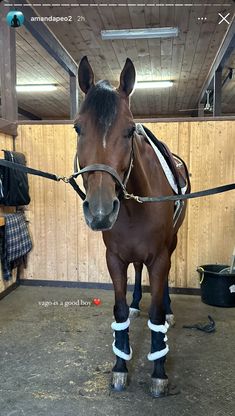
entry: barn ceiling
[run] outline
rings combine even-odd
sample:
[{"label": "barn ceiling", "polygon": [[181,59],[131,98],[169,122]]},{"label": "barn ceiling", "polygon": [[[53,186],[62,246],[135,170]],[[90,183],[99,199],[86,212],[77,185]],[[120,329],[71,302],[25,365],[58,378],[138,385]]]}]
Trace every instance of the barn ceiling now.
[{"label": "barn ceiling", "polygon": [[[49,27],[78,64],[82,56],[87,55],[92,66],[97,80],[102,79],[107,79],[117,86],[120,72],[127,57],[132,59],[136,67],[138,80],[174,80],[174,85],[171,89],[137,91],[133,94],[131,104],[132,110],[135,117],[182,116],[190,114],[181,110],[197,107],[197,99],[217,51],[228,27],[225,21],[219,24],[220,18],[218,13],[231,12],[231,7],[218,5],[214,6],[206,6],[204,1],[200,7],[195,6],[191,7],[129,6],[124,2],[115,7],[105,3],[97,5],[90,1],[82,6],[70,7],[60,7],[44,6],[47,2],[43,1],[44,7],[34,7],[39,16],[72,16],[73,22],[47,23]],[[21,84],[36,83],[58,83],[58,90],[52,93],[28,94],[18,94],[19,106],[32,113],[44,119],[60,119],[69,118],[69,82],[68,75],[59,65],[38,43],[27,30],[24,27],[17,29],[17,82]],[[163,27],[176,25],[179,29],[179,36],[173,39],[123,40],[107,41],[101,40],[100,30],[115,29]],[[223,100],[222,107],[223,114],[235,114],[235,79],[231,79],[224,87],[222,96]],[[233,54],[226,66],[235,68],[235,54]],[[226,67],[223,76],[228,72]],[[71,4],[67,1],[62,4]]]},{"label": "barn ceiling", "polygon": [[40,93],[18,93],[18,105],[25,110],[32,113],[41,118],[62,119],[69,118],[69,78],[67,73],[47,52],[24,27],[17,31],[16,43],[17,45],[16,51],[17,69],[17,84],[38,84],[43,83],[50,84],[57,84],[57,90],[49,93],[48,92]]}]

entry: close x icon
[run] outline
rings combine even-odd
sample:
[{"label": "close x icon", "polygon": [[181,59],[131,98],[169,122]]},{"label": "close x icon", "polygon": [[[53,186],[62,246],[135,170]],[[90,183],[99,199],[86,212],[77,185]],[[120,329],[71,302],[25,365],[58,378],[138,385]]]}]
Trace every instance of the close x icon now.
[{"label": "close x icon", "polygon": [[229,26],[230,23],[227,19],[230,14],[231,13],[227,13],[224,17],[222,14],[223,13],[218,13],[218,14],[221,18],[221,19],[218,24],[221,24],[223,22],[227,23]]}]

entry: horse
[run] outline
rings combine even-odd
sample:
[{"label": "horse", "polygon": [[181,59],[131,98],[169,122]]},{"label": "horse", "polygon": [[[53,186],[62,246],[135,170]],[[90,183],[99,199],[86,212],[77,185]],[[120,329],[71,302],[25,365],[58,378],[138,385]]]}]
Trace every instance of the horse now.
[{"label": "horse", "polygon": [[[77,157],[80,169],[85,169],[82,174],[83,183],[86,195],[83,205],[83,211],[86,223],[94,231],[101,231],[106,250],[106,262],[113,283],[115,298],[113,310],[115,320],[111,325],[115,338],[112,346],[116,359],[112,372],[111,386],[114,391],[124,391],[128,382],[128,372],[127,363],[132,357],[132,351],[129,341],[129,307],[126,300],[127,284],[127,267],[132,263],[141,269],[143,263],[147,268],[149,277],[151,296],[148,325],[151,332],[151,350],[147,358],[154,363],[150,389],[153,396],[160,397],[169,394],[168,376],[165,371],[165,362],[168,349],[166,332],[169,326],[166,321],[166,307],[163,300],[165,291],[168,286],[168,276],[171,264],[171,256],[177,245],[177,232],[185,217],[186,204],[183,203],[176,224],[174,220],[175,204],[171,201],[155,203],[138,203],[135,197],[127,199],[122,190],[127,189],[129,195],[152,196],[173,195],[174,192],[152,147],[143,134],[139,132],[130,109],[130,96],[135,87],[136,74],[133,62],[128,57],[121,72],[119,85],[116,89],[106,80],[95,82],[93,69],[85,55],[80,61],[78,73],[79,86],[85,96],[74,124],[78,137],[77,148]],[[190,189],[189,177],[186,167],[183,163],[183,173],[188,193]]]}]

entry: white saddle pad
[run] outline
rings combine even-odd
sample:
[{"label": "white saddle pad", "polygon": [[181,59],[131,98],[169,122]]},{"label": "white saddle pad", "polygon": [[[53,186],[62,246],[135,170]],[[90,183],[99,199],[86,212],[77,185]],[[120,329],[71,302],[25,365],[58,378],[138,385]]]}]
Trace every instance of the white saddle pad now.
[{"label": "white saddle pad", "polygon": [[[146,133],[141,123],[136,123],[136,132],[140,134],[146,138],[152,147],[161,165],[165,175],[173,191],[177,194],[178,194],[178,188],[173,174],[166,161],[164,157],[159,150],[151,140]],[[187,184],[185,187],[181,189],[182,194],[185,194],[187,188]]]}]

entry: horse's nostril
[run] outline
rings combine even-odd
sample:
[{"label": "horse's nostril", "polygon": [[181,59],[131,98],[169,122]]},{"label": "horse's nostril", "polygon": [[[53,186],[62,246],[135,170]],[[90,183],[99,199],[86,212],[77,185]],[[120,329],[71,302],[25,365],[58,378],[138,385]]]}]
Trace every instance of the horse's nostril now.
[{"label": "horse's nostril", "polygon": [[87,199],[83,202],[84,207],[85,206],[89,206],[89,203]]},{"label": "horse's nostril", "polygon": [[83,203],[83,206],[84,212],[88,210],[89,210],[89,203],[86,199]]},{"label": "horse's nostril", "polygon": [[89,203],[86,199],[83,203],[83,211],[86,219],[87,218],[88,220],[92,220],[92,217],[89,206]]},{"label": "horse's nostril", "polygon": [[119,209],[120,203],[118,199],[116,199],[118,198],[114,199],[113,204],[113,213],[116,213]]}]

